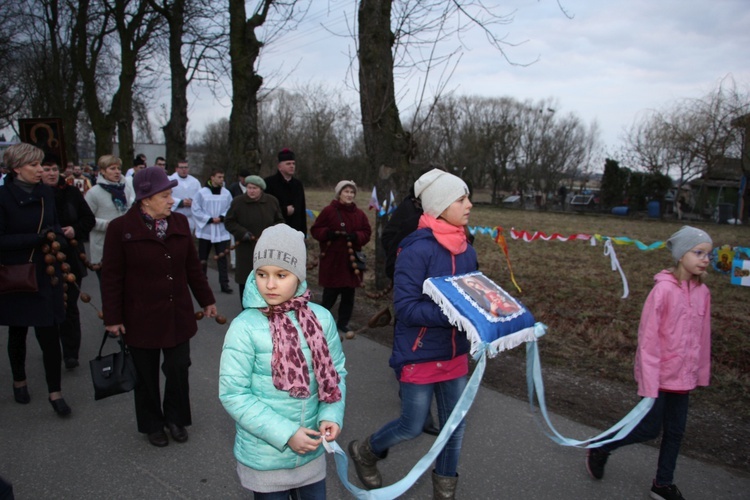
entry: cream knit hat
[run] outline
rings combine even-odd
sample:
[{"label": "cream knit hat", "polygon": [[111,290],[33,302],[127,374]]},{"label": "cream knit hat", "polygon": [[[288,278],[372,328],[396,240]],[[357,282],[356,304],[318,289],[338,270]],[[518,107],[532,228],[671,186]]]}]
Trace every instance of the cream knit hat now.
[{"label": "cream knit hat", "polygon": [[461,197],[469,194],[468,187],[462,179],[450,173],[437,169],[431,169],[416,180],[414,187],[415,194],[421,201],[424,212],[436,218],[440,216],[446,208]]},{"label": "cream knit hat", "polygon": [[345,187],[349,186],[353,188],[356,195],[357,189],[356,183],[352,180],[343,180],[339,182],[338,182],[335,188],[335,197],[337,198],[339,197],[341,192]]}]

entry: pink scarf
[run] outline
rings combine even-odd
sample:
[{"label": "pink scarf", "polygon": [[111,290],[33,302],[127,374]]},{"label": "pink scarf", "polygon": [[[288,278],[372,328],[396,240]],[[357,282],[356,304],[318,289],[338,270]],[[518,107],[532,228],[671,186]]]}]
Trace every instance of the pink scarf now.
[{"label": "pink scarf", "polygon": [[465,230],[463,226],[455,226],[443,220],[424,213],[419,219],[418,229],[424,228],[428,228],[432,230],[434,236],[440,245],[447,249],[453,255],[457,255],[462,253],[467,249],[468,243]]},{"label": "pink scarf", "polygon": [[307,290],[303,295],[293,298],[279,305],[259,309],[269,320],[273,346],[271,366],[273,383],[276,388],[283,391],[288,391],[291,397],[301,399],[310,397],[310,379],[309,370],[299,342],[299,334],[292,321],[285,313],[293,309],[312,354],[315,375],[318,382],[318,397],[321,402],[332,403],[341,400],[342,395],[338,385],[341,379],[333,364],[328,346],[320,323],[308,305],[311,291]]}]

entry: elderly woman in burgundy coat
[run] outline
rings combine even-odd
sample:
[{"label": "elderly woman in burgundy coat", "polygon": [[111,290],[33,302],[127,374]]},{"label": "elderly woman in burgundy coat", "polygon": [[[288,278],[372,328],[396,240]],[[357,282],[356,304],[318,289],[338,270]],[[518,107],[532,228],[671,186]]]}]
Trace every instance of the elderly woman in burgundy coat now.
[{"label": "elderly woman in burgundy coat", "polygon": [[331,310],[340,294],[341,300],[338,313],[337,324],[340,335],[352,329],[349,323],[354,309],[355,290],[362,284],[363,274],[352,267],[350,250],[359,251],[369,242],[371,235],[371,227],[366,215],[354,202],[357,190],[356,184],[350,180],[341,180],[335,188],[335,199],[323,209],[310,230],[312,236],[320,242],[321,251],[319,273],[319,284],[324,287],[321,305]]},{"label": "elderly woman in burgundy coat", "polygon": [[[168,428],[173,440],[184,443],[188,437],[185,427],[191,424],[188,372],[191,363],[189,339],[197,333],[197,326],[191,292],[209,318],[216,316],[215,300],[201,267],[186,216],[170,212],[173,202],[171,191],[178,181],[169,180],[164,170],[159,167],[150,167],[137,172],[133,182],[137,200],[126,214],[111,221],[106,232],[102,265],[102,291],[104,320],[107,331],[116,336],[122,334],[131,351],[138,375],[138,382],[134,391],[137,425],[139,432],[146,434],[151,445],[162,447],[169,443],[164,427]],[[159,371],[162,356],[161,368],[165,376],[163,403],[160,394]]]}]

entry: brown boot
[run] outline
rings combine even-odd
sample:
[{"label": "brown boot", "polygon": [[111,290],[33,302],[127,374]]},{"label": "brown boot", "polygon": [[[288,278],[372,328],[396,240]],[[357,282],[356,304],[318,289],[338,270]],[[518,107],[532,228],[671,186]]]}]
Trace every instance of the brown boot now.
[{"label": "brown boot", "polygon": [[370,444],[371,436],[361,442],[356,440],[349,443],[348,449],[355,466],[356,473],[366,490],[380,488],[382,484],[382,478],[376,464],[376,462],[386,457],[379,457],[373,453]]},{"label": "brown boot", "polygon": [[454,500],[456,488],[457,487],[458,475],[454,477],[440,476],[433,470],[432,474],[433,490],[433,500]]}]

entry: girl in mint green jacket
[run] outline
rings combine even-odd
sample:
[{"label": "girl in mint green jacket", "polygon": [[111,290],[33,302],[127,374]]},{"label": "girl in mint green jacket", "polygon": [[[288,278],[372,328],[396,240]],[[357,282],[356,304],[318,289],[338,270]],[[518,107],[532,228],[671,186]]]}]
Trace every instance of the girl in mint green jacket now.
[{"label": "girl in mint green jacket", "polygon": [[321,306],[310,303],[306,282],[306,251],[303,234],[283,224],[266,228],[255,246],[253,271],[247,281],[243,296],[244,311],[234,319],[226,335],[220,364],[219,397],[227,412],[236,422],[235,454],[238,474],[242,485],[253,492],[256,500],[274,497],[280,493],[324,500],[326,465],[322,440],[334,441],[342,429],[345,401],[345,360],[335,322],[329,312]]}]

